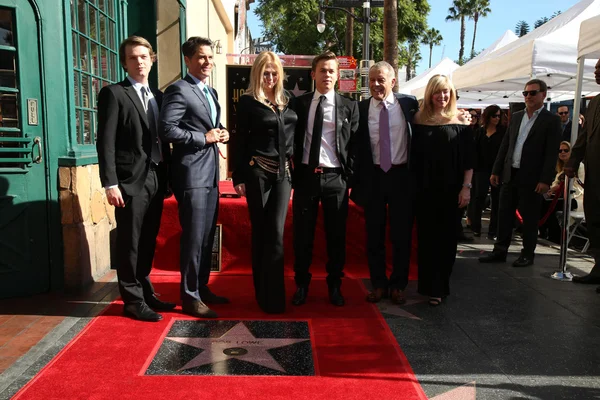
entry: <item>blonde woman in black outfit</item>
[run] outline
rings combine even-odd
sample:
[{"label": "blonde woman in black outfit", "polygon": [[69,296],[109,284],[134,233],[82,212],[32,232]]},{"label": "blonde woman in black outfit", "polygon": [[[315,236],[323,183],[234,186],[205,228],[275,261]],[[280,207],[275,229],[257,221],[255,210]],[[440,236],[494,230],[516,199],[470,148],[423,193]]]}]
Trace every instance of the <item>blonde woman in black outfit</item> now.
[{"label": "blonde woman in black outfit", "polygon": [[481,236],[481,219],[484,206],[490,186],[491,187],[491,214],[487,238],[493,240],[496,238],[499,195],[499,187],[491,186],[490,179],[492,172],[493,165],[495,161],[506,129],[500,124],[502,117],[502,111],[498,105],[491,105],[484,110],[482,125],[475,133],[475,167],[473,180],[475,192],[474,207],[471,217],[471,227],[475,236]]},{"label": "blonde woman in black outfit", "polygon": [[435,75],[430,80],[426,89],[422,108],[415,114],[413,127],[412,162],[415,169],[417,184],[416,213],[418,233],[418,290],[420,294],[430,297],[429,304],[433,306],[440,305],[443,298],[449,294],[449,280],[455,260],[457,247],[456,209],[469,205],[473,163],[473,133],[468,120],[462,120],[456,107],[456,92],[450,80],[445,75]]},{"label": "blonde woman in black outfit", "polygon": [[283,238],[285,221],[291,192],[290,159],[293,152],[293,138],[297,117],[296,113],[288,107],[289,99],[283,88],[284,75],[282,65],[277,55],[271,52],[261,52],[251,68],[249,88],[241,98],[237,107],[237,131],[230,138],[230,149],[233,160],[233,181],[236,192],[242,196],[246,196],[252,228],[252,267],[256,299],[262,310],[268,313],[280,313],[285,311],[284,262]]}]

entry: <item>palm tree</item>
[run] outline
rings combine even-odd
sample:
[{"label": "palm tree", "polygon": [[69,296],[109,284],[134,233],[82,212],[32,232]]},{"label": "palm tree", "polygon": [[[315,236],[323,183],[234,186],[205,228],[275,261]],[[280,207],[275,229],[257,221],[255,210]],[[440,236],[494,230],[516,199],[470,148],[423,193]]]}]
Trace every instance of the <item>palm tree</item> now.
[{"label": "palm tree", "polygon": [[[398,21],[397,0],[384,0],[384,17],[383,24],[384,60],[388,62],[394,69],[395,76],[397,76],[398,66],[398,50],[397,46],[398,40]],[[392,91],[397,92],[398,87],[398,83],[397,81]]]},{"label": "palm tree", "polygon": [[526,21],[522,20],[518,22],[515,28],[515,32],[517,35],[517,36],[521,37],[525,35],[529,32],[530,29],[528,24]]},{"label": "palm tree", "polygon": [[398,55],[399,61],[399,65],[402,65],[406,67],[406,82],[413,78],[414,74],[413,73],[416,69],[417,64],[421,60],[421,56],[418,42],[414,41],[410,41],[405,45],[399,45],[399,51]]},{"label": "palm tree", "polygon": [[472,45],[471,54],[471,58],[475,57],[474,56],[475,50],[474,51],[477,29],[478,21],[480,17],[486,17],[491,11],[489,0],[472,0],[470,5],[472,13],[471,18],[474,22],[474,28]]},{"label": "palm tree", "polygon": [[446,21],[460,21],[461,24],[460,37],[459,63],[462,64],[464,55],[465,28],[465,18],[469,17],[473,14],[471,11],[471,5],[469,0],[453,0],[453,6],[449,8],[448,12],[448,16],[446,17]]},{"label": "palm tree", "polygon": [[421,42],[422,44],[429,45],[430,51],[429,64],[429,68],[431,68],[432,52],[433,46],[437,46],[440,45],[443,39],[442,34],[441,36],[440,31],[434,28],[431,28],[425,32],[422,38]]}]

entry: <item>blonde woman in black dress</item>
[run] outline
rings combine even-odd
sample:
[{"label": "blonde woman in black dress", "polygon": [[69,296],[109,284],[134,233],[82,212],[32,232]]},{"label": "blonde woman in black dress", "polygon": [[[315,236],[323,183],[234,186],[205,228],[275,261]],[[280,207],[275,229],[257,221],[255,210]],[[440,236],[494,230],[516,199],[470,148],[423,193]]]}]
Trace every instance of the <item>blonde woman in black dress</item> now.
[{"label": "blonde woman in black dress", "polygon": [[284,75],[282,65],[277,55],[272,52],[261,52],[254,62],[251,70],[249,88],[240,99],[237,108],[237,125],[236,132],[231,134],[230,145],[230,155],[233,160],[233,172],[232,177],[236,193],[246,197],[250,216],[252,231],[252,268],[256,299],[262,310],[268,313],[279,313],[285,311],[284,260],[283,238],[285,221],[291,192],[290,159],[293,152],[293,137],[298,115],[288,107],[289,98],[283,88]]},{"label": "blonde woman in black dress", "polygon": [[449,294],[449,280],[455,260],[457,247],[457,237],[456,222],[458,210],[469,204],[474,152],[473,134],[468,120],[462,118],[456,107],[456,91],[448,77],[441,75],[435,75],[430,80],[426,88],[423,105],[414,117],[413,132],[413,164],[417,178],[417,208],[416,213],[418,232],[418,271],[419,277],[418,292],[430,297],[429,304],[433,306],[441,305],[443,298]]}]

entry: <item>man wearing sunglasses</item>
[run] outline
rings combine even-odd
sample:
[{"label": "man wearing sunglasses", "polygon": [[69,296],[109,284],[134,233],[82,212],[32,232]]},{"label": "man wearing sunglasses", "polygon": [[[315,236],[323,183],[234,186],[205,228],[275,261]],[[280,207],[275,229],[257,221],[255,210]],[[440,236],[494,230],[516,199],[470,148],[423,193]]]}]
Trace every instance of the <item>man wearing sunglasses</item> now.
[{"label": "man wearing sunglasses", "polygon": [[[557,110],[557,115],[561,118],[562,134],[562,141],[572,142],[571,141],[572,120],[570,118],[571,113],[567,106],[559,106]],[[582,133],[581,132],[581,125],[579,125],[578,134]]]},{"label": "man wearing sunglasses", "polygon": [[518,259],[512,263],[514,267],[525,267],[533,264],[538,232],[538,221],[544,193],[548,191],[555,175],[555,166],[561,135],[560,118],[543,108],[547,92],[547,85],[543,80],[534,79],[527,82],[523,93],[526,109],[513,114],[507,134],[503,138],[490,178],[492,185],[497,186],[502,182],[499,200],[498,222],[499,222],[497,239],[492,252],[480,258],[481,263],[505,262],[511,241],[516,209],[518,208],[523,218],[523,227],[522,232],[523,248]]},{"label": "man wearing sunglasses", "polygon": [[[567,176],[572,178],[578,169],[580,162],[584,160],[585,170],[585,192],[584,209],[590,245],[588,251],[595,258],[595,264],[589,275],[573,278],[573,282],[589,284],[600,284],[600,211],[600,178],[595,176],[600,174],[600,118],[600,95],[596,95],[589,104],[586,114],[586,121],[581,133],[572,149],[570,158],[564,169]],[[595,82],[600,86],[600,60],[595,65]],[[600,294],[600,286],[595,290]]]}]

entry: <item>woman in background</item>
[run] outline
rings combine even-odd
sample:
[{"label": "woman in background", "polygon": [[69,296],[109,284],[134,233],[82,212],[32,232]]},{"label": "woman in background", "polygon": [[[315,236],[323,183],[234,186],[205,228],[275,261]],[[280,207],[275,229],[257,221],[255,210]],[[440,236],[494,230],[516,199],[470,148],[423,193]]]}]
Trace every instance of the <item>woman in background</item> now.
[{"label": "woman in background", "polygon": [[289,98],[283,88],[284,75],[282,65],[277,55],[272,52],[261,52],[254,62],[251,69],[249,87],[237,105],[237,128],[230,140],[233,169],[232,178],[236,192],[246,198],[250,216],[252,236],[252,267],[256,299],[262,310],[268,313],[280,313],[285,311],[284,262],[283,233],[291,191],[290,159],[293,152],[293,136],[297,118],[296,113],[288,107]]},{"label": "woman in background", "polygon": [[417,178],[417,208],[416,213],[418,233],[418,280],[418,292],[430,297],[429,304],[433,306],[440,305],[443,298],[449,294],[449,280],[455,260],[457,247],[457,233],[456,224],[458,209],[464,207],[469,203],[473,163],[473,133],[468,120],[460,120],[456,104],[456,91],[448,77],[441,75],[434,75],[426,87],[423,106],[415,115],[413,129],[413,161]]}]

